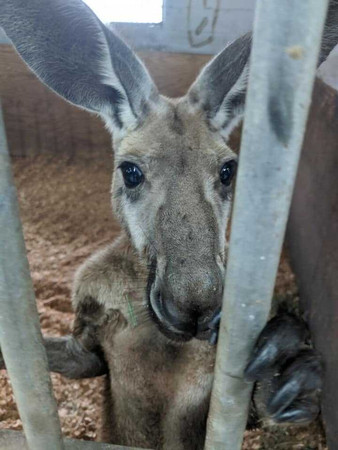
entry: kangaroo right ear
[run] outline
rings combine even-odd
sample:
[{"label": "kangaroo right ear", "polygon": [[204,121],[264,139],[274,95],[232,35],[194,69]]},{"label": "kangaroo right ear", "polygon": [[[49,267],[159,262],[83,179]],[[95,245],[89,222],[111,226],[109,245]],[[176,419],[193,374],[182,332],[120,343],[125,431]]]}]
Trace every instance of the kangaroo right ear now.
[{"label": "kangaroo right ear", "polygon": [[203,111],[207,120],[214,130],[219,131],[224,138],[227,138],[233,129],[239,122],[242,117],[244,112],[245,100],[249,70],[249,60],[251,48],[251,34],[246,34],[230,44],[205,66],[196,80],[189,90],[187,96],[189,102],[195,107]]},{"label": "kangaroo right ear", "polygon": [[123,133],[129,129],[135,128],[143,119],[151,107],[159,98],[158,92],[149,74],[141,62],[126,44],[101,22],[91,10],[80,0],[7,0],[1,4],[0,24],[24,60],[43,82],[60,95],[69,101],[88,110],[99,113],[105,120],[113,132]]}]

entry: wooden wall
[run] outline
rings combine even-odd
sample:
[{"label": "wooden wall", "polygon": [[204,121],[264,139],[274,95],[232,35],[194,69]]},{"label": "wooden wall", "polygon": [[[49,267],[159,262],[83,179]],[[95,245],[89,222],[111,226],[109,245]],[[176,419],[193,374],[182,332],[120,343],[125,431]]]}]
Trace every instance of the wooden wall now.
[{"label": "wooden wall", "polygon": [[313,100],[306,133],[290,215],[288,230],[288,238],[293,266],[299,283],[301,300],[316,348],[322,353],[325,365],[325,381],[323,393],[323,415],[330,450],[338,450],[338,92],[318,80],[314,90]]},{"label": "wooden wall", "polygon": [[[48,152],[57,153],[64,152],[73,155],[79,152],[89,152],[94,148],[111,148],[111,140],[100,119],[69,104],[45,87],[27,67],[10,45],[0,45],[0,96],[4,113],[4,117],[10,153],[17,156],[33,155]],[[183,95],[193,81],[203,65],[210,59],[210,55],[200,55],[150,52],[138,53],[149,69],[161,93],[165,95],[175,97]]]}]

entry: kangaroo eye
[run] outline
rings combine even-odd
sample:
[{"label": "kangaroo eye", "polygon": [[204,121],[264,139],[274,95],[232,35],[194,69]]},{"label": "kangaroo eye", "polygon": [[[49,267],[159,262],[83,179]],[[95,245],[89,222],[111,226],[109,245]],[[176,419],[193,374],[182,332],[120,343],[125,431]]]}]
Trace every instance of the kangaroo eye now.
[{"label": "kangaroo eye", "polygon": [[222,168],[220,172],[220,179],[222,183],[226,186],[229,186],[236,172],[237,164],[238,163],[234,160],[230,160],[225,163]]},{"label": "kangaroo eye", "polygon": [[118,167],[121,169],[124,180],[126,187],[131,189],[136,187],[140,184],[141,184],[144,179],[144,176],[141,170],[136,164],[129,162],[124,162]]}]

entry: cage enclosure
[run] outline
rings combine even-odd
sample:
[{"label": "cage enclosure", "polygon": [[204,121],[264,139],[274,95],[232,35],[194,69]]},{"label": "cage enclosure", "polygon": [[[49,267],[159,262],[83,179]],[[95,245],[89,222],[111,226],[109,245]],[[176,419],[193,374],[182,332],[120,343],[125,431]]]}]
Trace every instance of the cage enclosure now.
[{"label": "cage enclosure", "polygon": [[[25,65],[4,37],[0,49],[0,95],[9,149],[11,156],[29,262],[37,301],[41,327],[44,334],[59,335],[70,334],[73,316],[70,298],[70,290],[75,270],[93,251],[115,239],[120,234],[120,226],[112,216],[110,202],[110,188],[113,159],[110,136],[99,119],[70,105],[46,88]],[[325,376],[322,400],[322,416],[325,434],[320,420],[311,427],[279,428],[265,424],[263,428],[246,431],[242,449],[302,448],[338,450],[338,396],[336,385],[338,366],[337,326],[338,314],[338,178],[338,108],[337,73],[332,62],[316,79],[287,230],[286,240],[282,254],[274,294],[275,299],[291,302],[296,310],[300,309],[309,324],[314,344],[324,357]],[[225,13],[217,1],[211,12],[199,11],[196,18],[193,13],[194,0],[186,4],[188,44],[185,48],[179,39],[167,48],[168,37],[172,36],[175,16],[166,16],[171,25],[159,32],[159,48],[148,49],[157,27],[144,28],[144,41],[140,40],[138,54],[145,63],[161,93],[171,97],[184,95],[200,70],[210,58],[222,38],[219,32]],[[98,420],[104,389],[103,378],[77,381],[67,380],[53,373],[52,380],[64,436],[69,438],[91,440],[97,438]],[[25,445],[21,435],[14,436],[6,429],[21,430],[21,424],[6,371],[0,373],[0,389],[3,394],[0,405],[0,447],[10,449]],[[142,26],[135,24],[120,24],[117,28],[135,42]],[[245,17],[238,17],[239,33],[252,21],[254,3],[247,0]],[[205,14],[219,25],[199,33],[196,27]],[[241,131],[238,127],[230,137],[230,146],[239,151]],[[75,441],[66,441],[65,448],[77,448]],[[181,11],[180,2],[173,2],[173,10]],[[327,74],[333,71],[334,76],[330,78]]]}]

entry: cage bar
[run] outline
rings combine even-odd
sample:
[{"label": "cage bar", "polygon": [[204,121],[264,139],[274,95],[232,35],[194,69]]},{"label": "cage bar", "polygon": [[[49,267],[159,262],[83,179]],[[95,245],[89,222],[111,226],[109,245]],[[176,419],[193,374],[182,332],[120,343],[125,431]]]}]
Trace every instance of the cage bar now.
[{"label": "cage bar", "polygon": [[[74,439],[64,439],[65,450],[141,450],[135,448],[116,445],[104,443],[89,441],[85,441]],[[5,450],[28,450],[27,443],[25,437],[23,433],[17,431],[7,430],[0,430],[0,449]],[[141,449],[146,450],[148,449]]]},{"label": "cage bar", "polygon": [[42,340],[38,315],[21,226],[17,198],[12,176],[1,110],[0,106],[0,258],[0,345],[12,385],[26,437],[29,450],[60,450],[64,449],[56,403],[52,392],[47,360]]},{"label": "cage bar", "polygon": [[246,424],[252,388],[252,384],[244,381],[243,375],[252,347],[268,318],[278,265],[310,102],[317,61],[328,1],[308,0],[260,0],[257,4],[254,26],[253,43],[243,133],[232,223],[232,228],[223,302],[223,309],[216,360],[215,375],[207,428],[206,450],[240,450]]}]

